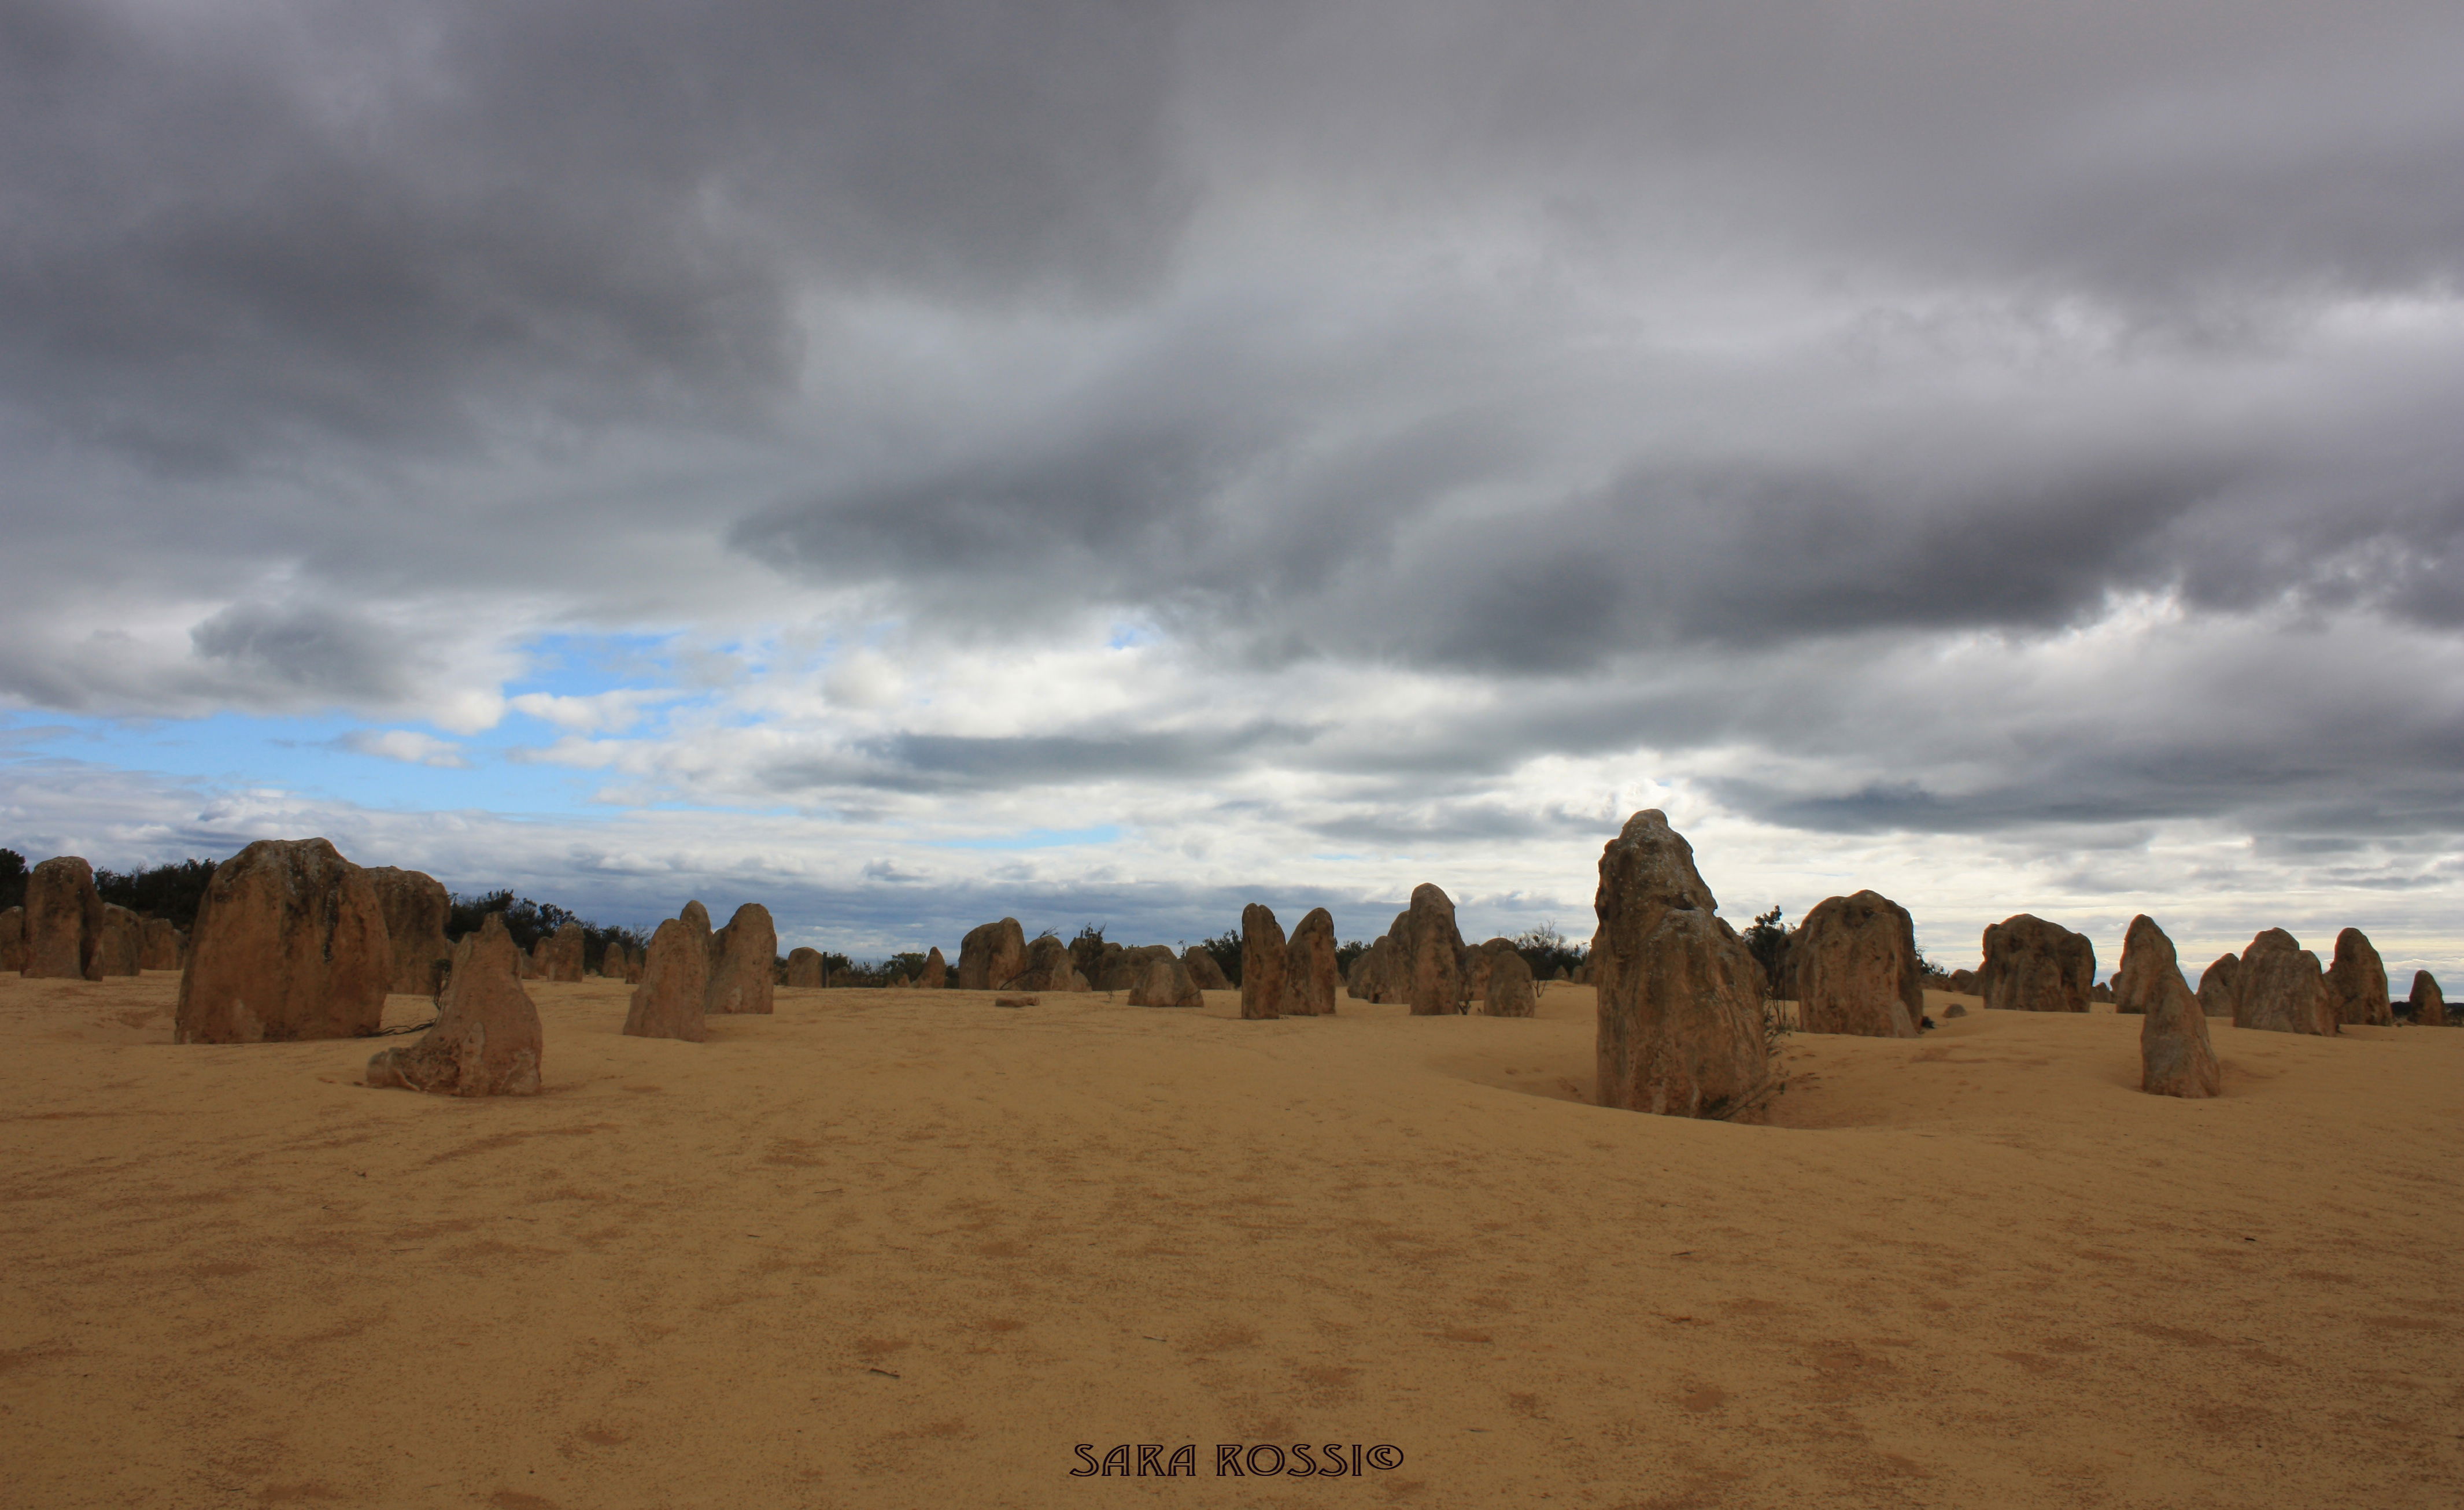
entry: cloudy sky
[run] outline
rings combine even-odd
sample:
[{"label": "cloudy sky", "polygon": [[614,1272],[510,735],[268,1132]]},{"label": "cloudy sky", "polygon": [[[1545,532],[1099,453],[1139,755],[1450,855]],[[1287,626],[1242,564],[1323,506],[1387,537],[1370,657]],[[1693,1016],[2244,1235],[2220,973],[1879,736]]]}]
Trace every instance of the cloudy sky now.
[{"label": "cloudy sky", "polygon": [[1222,930],[1253,898],[1374,934],[1419,880],[1446,886],[1474,936],[1547,923],[1587,936],[1597,849],[1635,807],[1665,807],[1733,918],[1871,886],[1910,907],[1929,955],[1970,965],[1983,924],[2026,908],[2090,931],[2108,968],[2133,912],[2152,912],[2196,962],[2280,924],[2320,949],[2358,923],[2399,970],[2464,965],[2464,16],[2453,1],[1844,0],[1137,2],[1133,0],[6,0],[0,30],[0,843],[124,866],[308,833],[471,890],[505,884],[614,923],[762,899],[789,939],[867,952],[940,942],[990,916],[1168,942]]}]

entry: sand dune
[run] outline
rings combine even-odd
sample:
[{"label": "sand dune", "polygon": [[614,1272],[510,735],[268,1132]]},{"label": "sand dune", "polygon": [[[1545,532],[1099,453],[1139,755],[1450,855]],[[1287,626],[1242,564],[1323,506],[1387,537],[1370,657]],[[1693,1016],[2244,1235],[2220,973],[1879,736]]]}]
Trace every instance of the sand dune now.
[{"label": "sand dune", "polygon": [[[2189,1104],[2137,1093],[2136,1018],[1972,1013],[1916,1041],[1795,1037],[1771,1127],[1724,1127],[1591,1107],[1592,993],[1552,986],[1534,1019],[1421,1018],[1344,999],[1338,1018],[1241,1023],[1231,992],[1198,1013],[1131,1008],[1099,994],[1004,1011],[980,994],[781,990],[775,1018],[713,1018],[707,1044],[622,1038],[623,986],[532,984],[547,1027],[545,1095],[468,1103],[359,1086],[368,1041],[178,1048],[167,1041],[175,975],[99,983],[0,980],[0,1500],[13,1506],[298,1504],[544,1506],[1429,1505],[2455,1505],[2463,1477],[2464,1032],[2361,1028],[2335,1041],[2214,1027],[2226,1095]],[[1393,1443],[1403,1465],[1333,1484],[1212,1476],[1216,1442]],[[1078,1443],[1198,1443],[1199,1479],[1073,1479]],[[387,1021],[417,1020],[428,1003],[393,997]]]}]

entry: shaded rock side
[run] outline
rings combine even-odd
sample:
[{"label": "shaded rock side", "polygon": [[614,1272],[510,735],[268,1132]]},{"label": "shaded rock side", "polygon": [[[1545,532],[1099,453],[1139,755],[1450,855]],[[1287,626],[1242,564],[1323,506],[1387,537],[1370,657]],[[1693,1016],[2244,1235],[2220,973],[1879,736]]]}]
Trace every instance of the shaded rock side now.
[{"label": "shaded rock side", "polygon": [[1800,1029],[1810,1032],[1905,1039],[1918,1037],[1924,1013],[1923,988],[1910,913],[1891,900],[1867,888],[1848,897],[1829,897],[1808,912],[1792,939],[1790,994],[1798,1004]]},{"label": "shaded rock side", "polygon": [[1133,990],[1151,963],[1158,959],[1178,961],[1170,946],[1151,945],[1117,949],[1108,946],[1103,974],[1094,981],[1096,989],[1109,992]]},{"label": "shaded rock side", "polygon": [[95,971],[98,977],[135,976],[142,973],[145,918],[125,908],[106,902],[103,911],[103,921],[95,954]]},{"label": "shaded rock side", "polygon": [[1134,1006],[1182,1008],[1196,1008],[1204,1006],[1203,995],[1184,964],[1167,952],[1163,957],[1144,959],[1141,973],[1129,989],[1128,1004]]},{"label": "shaded rock side", "polygon": [[2410,1019],[2414,1025],[2443,1027],[2449,1025],[2449,1017],[2441,989],[2433,975],[2426,970],[2416,971],[2409,995]]},{"label": "shaded rock side", "polygon": [[145,971],[177,971],[185,964],[187,938],[167,918],[145,918],[143,922],[140,967]]},{"label": "shaded rock side", "polygon": [[451,909],[451,898],[444,885],[425,873],[392,866],[363,867],[379,903],[387,936],[392,974],[387,987],[392,994],[437,996],[455,949],[445,934]]},{"label": "shaded rock side", "polygon": [[705,930],[695,928],[691,920],[679,918],[662,921],[646,952],[641,978],[630,996],[624,1035],[705,1041],[707,1034],[704,1007],[710,963]]},{"label": "shaded rock side", "polygon": [[2144,1091],[2192,1100],[2216,1096],[2220,1089],[2220,1067],[2211,1045],[2205,1012],[2184,979],[2171,940],[2149,917],[2135,916],[2126,933],[2121,965],[2111,982],[2118,1012],[2145,1017],[2141,1034]]},{"label": "shaded rock side", "polygon": [[605,979],[623,980],[627,979],[631,964],[631,951],[621,938],[610,937],[605,942],[600,958],[599,974]]},{"label": "shaded rock side", "polygon": [[825,985],[825,962],[821,952],[807,947],[800,947],[789,953],[786,959],[784,983],[788,988],[804,989],[819,989]]},{"label": "shaded rock side", "polygon": [[1403,919],[1407,947],[1403,961],[1407,974],[1406,999],[1412,1016],[1454,1014],[1463,1010],[1464,996],[1462,976],[1464,950],[1450,897],[1438,886],[1424,883],[1415,888]]},{"label": "shaded rock side", "polygon": [[1203,991],[1221,991],[1232,989],[1230,983],[1213,954],[1201,948],[1193,946],[1182,952],[1181,961],[1194,982]]},{"label": "shaded rock side", "polygon": [[1286,1016],[1334,1016],[1339,980],[1334,926],[1330,911],[1321,908],[1311,909],[1292,931],[1287,948],[1283,1010]]},{"label": "shaded rock side", "polygon": [[2235,992],[2234,1026],[2251,1029],[2327,1036],[2337,1033],[2336,1018],[2326,994],[2324,974],[2315,953],[2301,948],[2294,936],[2282,929],[2263,930],[2241,954]]},{"label": "shaded rock side", "polygon": [[1285,983],[1289,943],[1269,907],[1252,902],[1243,908],[1242,930],[1241,1017],[1244,1019],[1272,1019],[1285,1016]]},{"label": "shaded rock side", "polygon": [[2234,1016],[2241,959],[2238,954],[2228,952],[2210,964],[2202,974],[2196,992],[2204,1016],[2232,1019]]},{"label": "shaded rock side", "polygon": [[2357,928],[2346,928],[2338,934],[2332,960],[2325,974],[2324,986],[2330,1008],[2340,1024],[2393,1026],[2394,1020],[2387,973],[2380,955],[2366,934]]},{"label": "shaded rock side", "polygon": [[1946,989],[1953,994],[1978,995],[1978,984],[1976,972],[1963,969],[1951,973]]},{"label": "shaded rock side", "polygon": [[1778,1086],[1762,1026],[1762,968],[1730,928],[1715,916],[1716,901],[1694,869],[1690,847],[1657,809],[1637,812],[1602,852],[1595,901],[1597,927],[1587,962],[1597,993],[1597,1098],[1599,1105],[1660,1114],[1723,1118],[1752,1114]]},{"label": "shaded rock side", "polygon": [[543,1036],[539,1017],[519,977],[518,951],[505,929],[502,914],[491,914],[453,948],[436,1023],[414,1044],[375,1054],[366,1066],[366,1083],[457,1096],[531,1095],[539,1093]]},{"label": "shaded rock side", "polygon": [[378,1030],[393,971],[392,952],[373,884],[325,839],[256,842],[218,867],[203,894],[175,1013],[175,1037],[179,1042],[218,1043],[366,1036]]},{"label": "shaded rock side", "polygon": [[706,983],[705,1012],[716,1015],[771,1015],[774,1011],[774,967],[777,957],[777,938],[773,920],[763,905],[745,903],[735,911],[728,925],[714,936],[711,973]]},{"label": "shaded rock side", "polygon": [[1001,989],[1026,966],[1026,943],[1022,927],[1016,919],[1007,917],[971,930],[961,940],[958,967],[958,989],[980,991]]},{"label": "shaded rock side", "polygon": [[949,971],[942,952],[936,945],[930,950],[917,982],[921,989],[934,990],[946,989],[949,983]]},{"label": "shaded rock side", "polygon": [[1978,977],[1985,1007],[1997,1010],[2087,1012],[2097,968],[2093,946],[2085,936],[2024,912],[1986,928],[1983,937],[1983,964]]},{"label": "shaded rock side", "polygon": [[1537,992],[1529,964],[1518,951],[1509,950],[1490,954],[1487,976],[1484,989],[1484,1011],[1486,1016],[1509,1018],[1530,1018],[1536,1015]]},{"label": "shaded rock side", "polygon": [[0,973],[24,973],[28,959],[24,908],[20,906],[0,910]]},{"label": "shaded rock side", "polygon": [[28,877],[23,903],[25,961],[20,974],[29,978],[99,979],[97,958],[104,922],[104,905],[96,886],[92,866],[81,857],[66,856],[47,859],[34,865]]}]

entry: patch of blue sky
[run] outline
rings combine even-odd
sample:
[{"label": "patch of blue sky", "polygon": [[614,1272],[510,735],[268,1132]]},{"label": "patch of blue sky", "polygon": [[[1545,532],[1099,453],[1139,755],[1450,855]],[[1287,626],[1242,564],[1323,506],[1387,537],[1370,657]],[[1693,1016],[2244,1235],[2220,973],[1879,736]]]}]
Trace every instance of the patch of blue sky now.
[{"label": "patch of blue sky", "polygon": [[[23,735],[5,740],[11,756],[62,758],[226,787],[268,787],[370,808],[399,811],[484,811],[512,815],[593,816],[611,811],[588,799],[604,778],[597,773],[504,759],[500,733],[467,739],[429,728],[376,724],[342,714],[263,716],[228,712],[193,719],[116,720],[48,712],[0,715],[0,728]],[[348,741],[403,731],[431,742],[426,750],[468,762],[460,766],[429,764],[363,752]]]},{"label": "patch of blue sky", "polygon": [[1114,649],[1132,648],[1161,642],[1161,632],[1149,624],[1121,621],[1111,627],[1107,640],[1108,647]]},{"label": "patch of blue sky", "polygon": [[553,633],[533,637],[520,647],[529,664],[525,674],[505,687],[507,696],[538,691],[560,696],[581,696],[629,689],[675,686],[672,634],[638,633]]},{"label": "patch of blue sky", "polygon": [[1118,842],[1123,832],[1117,823],[1088,828],[1069,830],[1034,829],[1009,835],[936,841],[931,843],[936,847],[998,851],[1043,849],[1076,845],[1106,844]]}]

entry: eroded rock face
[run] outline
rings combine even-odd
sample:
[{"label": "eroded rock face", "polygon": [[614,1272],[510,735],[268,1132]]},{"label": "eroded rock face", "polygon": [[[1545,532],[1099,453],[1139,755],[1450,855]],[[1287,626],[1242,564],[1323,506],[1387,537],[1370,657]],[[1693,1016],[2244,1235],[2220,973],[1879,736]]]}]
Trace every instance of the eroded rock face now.
[{"label": "eroded rock face", "polygon": [[41,861],[29,873],[23,905],[26,961],[21,973],[28,978],[100,979],[97,958],[104,922],[103,904],[95,884],[92,867],[82,857],[63,856]]},{"label": "eroded rock face", "polygon": [[714,938],[713,967],[706,984],[705,1011],[715,1015],[773,1014],[774,965],[777,957],[777,937],[772,920],[763,905],[748,903],[741,905]]},{"label": "eroded rock face", "polygon": [[621,938],[611,937],[605,942],[600,960],[599,973],[604,979],[628,980],[633,952]]},{"label": "eroded rock face", "polygon": [[584,979],[585,933],[580,922],[566,921],[551,935],[539,940],[535,955],[539,978],[549,982],[578,983]]},{"label": "eroded rock face", "polygon": [[1180,957],[1193,981],[1203,991],[1231,990],[1230,983],[1213,955],[1202,948],[1193,946],[1183,952]]},{"label": "eroded rock face", "polygon": [[1978,995],[1978,983],[1975,972],[1963,969],[1951,973],[1946,989],[1953,994],[1968,995]]},{"label": "eroded rock face", "polygon": [[2429,971],[2416,971],[2409,995],[2410,1019],[2415,1026],[2448,1026],[2449,1018],[2440,985]]},{"label": "eroded rock face", "polygon": [[704,1009],[709,969],[706,909],[696,921],[682,917],[662,922],[646,951],[640,982],[632,992],[623,1031],[626,1035],[704,1041],[707,1035]]},{"label": "eroded rock face", "polygon": [[1867,888],[1848,897],[1829,897],[1807,913],[1791,943],[1792,995],[1798,1003],[1800,1028],[1810,1032],[1897,1038],[1917,1038],[1925,1009],[1911,916],[1896,903]]},{"label": "eroded rock face", "polygon": [[2143,1089],[2148,1093],[2193,1099],[2215,1097],[2220,1091],[2220,1067],[2210,1039],[2206,1015],[2184,979],[2172,942],[2150,918],[2136,916],[2126,933],[2121,965],[2113,979],[2113,996],[2119,1013],[2145,1016],[2142,1031]]},{"label": "eroded rock face", "polygon": [[2233,1018],[2234,1015],[2241,960],[2239,954],[2229,952],[2215,959],[2202,974],[2196,994],[2204,1015],[2212,1018]]},{"label": "eroded rock face", "polygon": [[1272,1019],[1285,1015],[1285,980],[1288,952],[1287,940],[1269,908],[1253,902],[1243,909],[1241,996],[1241,1015],[1243,1019]]},{"label": "eroded rock face", "polygon": [[1636,813],[1601,855],[1595,908],[1598,922],[1588,962],[1598,996],[1598,1101],[1601,1105],[1673,1115],[1725,1118],[1754,1114],[1777,1084],[1762,1024],[1762,969],[1731,929],[1715,915],[1716,900],[1695,871],[1690,847],[1657,809]]},{"label": "eroded rock face", "polygon": [[143,923],[141,950],[141,968],[145,971],[177,971],[185,964],[186,937],[167,918],[145,918]]},{"label": "eroded rock face", "polygon": [[961,941],[958,968],[958,988],[978,991],[1001,989],[1026,966],[1026,941],[1018,920],[1005,917],[997,922],[983,925],[969,931]]},{"label": "eroded rock face", "polygon": [[21,906],[0,910],[0,972],[24,973],[28,961],[25,921],[25,910]]},{"label": "eroded rock face", "polygon": [[1023,963],[1012,976],[1000,982],[999,989],[1016,992],[1067,992],[1079,989],[1079,977],[1067,946],[1055,935],[1045,933],[1027,944]]},{"label": "eroded rock face", "polygon": [[1399,1002],[1407,998],[1407,973],[1400,962],[1405,957],[1396,939],[1406,931],[1406,914],[1398,914],[1392,930],[1373,941],[1369,950],[1355,959],[1346,987],[1354,998],[1377,1003]]},{"label": "eroded rock face", "polygon": [[1484,991],[1485,1014],[1491,1017],[1530,1018],[1536,1015],[1536,989],[1529,964],[1518,951],[1509,950],[1489,953],[1489,969]]},{"label": "eroded rock face", "polygon": [[2300,948],[2298,939],[2282,929],[2262,931],[2242,953],[2235,992],[2234,1025],[2244,1028],[2327,1036],[2337,1033],[2336,1016],[2326,994],[2324,974],[2315,954]]},{"label": "eroded rock face", "polygon": [[366,1083],[457,1096],[527,1095],[539,1093],[543,1035],[537,1010],[520,982],[517,951],[499,914],[491,914],[453,948],[447,985],[438,998],[439,1018],[425,1036],[407,1047],[384,1051],[371,1058],[366,1070]]},{"label": "eroded rock face", "polygon": [[1307,913],[1290,936],[1286,955],[1284,1013],[1287,1016],[1334,1016],[1339,976],[1336,964],[1336,943],[1331,912],[1321,907]]},{"label": "eroded rock face", "polygon": [[1416,886],[1403,920],[1407,937],[1408,1002],[1412,1016],[1441,1015],[1461,1012],[1463,1000],[1463,973],[1464,949],[1449,896],[1433,883]]},{"label": "eroded rock face", "polygon": [[2337,937],[2332,962],[2326,973],[2324,986],[2330,1008],[2340,1024],[2393,1026],[2394,1020],[2387,978],[2382,958],[2366,935],[2358,928],[2345,928]]},{"label": "eroded rock face", "polygon": [[1134,1006],[1183,1008],[1199,1008],[1204,1005],[1203,996],[1183,963],[1171,955],[1167,949],[1162,957],[1144,959],[1141,974],[1129,989],[1128,1004]]},{"label": "eroded rock face", "polygon": [[259,841],[217,868],[203,897],[178,998],[174,1034],[181,1043],[215,1043],[338,1038],[367,1035],[379,1028],[393,972],[393,956],[375,888],[365,874],[321,838],[302,841]]},{"label": "eroded rock face", "polygon": [[930,950],[918,983],[922,989],[933,990],[946,989],[949,983],[949,971],[942,952],[936,945]]},{"label": "eroded rock face", "polygon": [[2087,1012],[2097,967],[2092,944],[2085,936],[2024,912],[1987,929],[1983,937],[1984,961],[1978,979],[1986,1007],[1999,1010]]},{"label": "eroded rock face", "polygon": [[94,963],[97,976],[137,976],[142,971],[144,918],[116,903],[104,905],[102,929],[97,945]]},{"label": "eroded rock face", "polygon": [[818,989],[824,986],[825,962],[821,952],[807,947],[800,947],[787,954],[784,984],[789,988],[803,989]]},{"label": "eroded rock face", "polygon": [[378,900],[387,935],[392,971],[389,992],[436,997],[454,952],[445,933],[451,905],[446,886],[425,873],[390,866],[364,868]]}]

